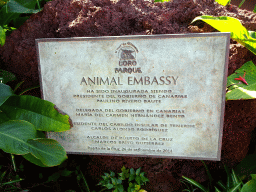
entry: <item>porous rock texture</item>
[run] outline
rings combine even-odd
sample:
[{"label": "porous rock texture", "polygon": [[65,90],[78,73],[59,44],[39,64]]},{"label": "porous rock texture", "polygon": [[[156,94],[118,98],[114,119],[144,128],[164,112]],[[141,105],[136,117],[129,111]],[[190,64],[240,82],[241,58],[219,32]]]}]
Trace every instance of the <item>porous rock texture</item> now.
[{"label": "porous rock texture", "polygon": [[[250,30],[256,30],[256,15],[246,10],[239,9],[235,6],[224,7],[214,2],[214,0],[175,0],[165,3],[154,3],[150,1],[138,0],[131,1],[127,0],[118,0],[114,1],[104,0],[53,0],[45,5],[43,11],[33,15],[17,30],[7,37],[6,43],[4,47],[0,48],[0,54],[6,69],[16,74],[20,80],[25,80],[27,86],[38,84],[39,80],[37,59],[35,45],[35,39],[40,38],[88,37],[97,36],[147,35],[156,34],[167,34],[190,33],[214,32],[215,30],[202,22],[195,26],[189,24],[197,16],[202,15],[225,16],[231,16],[239,19],[246,28]],[[92,183],[97,183],[103,173],[111,170],[116,172],[120,172],[122,166],[137,168],[142,167],[142,170],[146,172],[150,182],[145,188],[149,191],[176,191],[181,189],[180,177],[184,175],[201,182],[207,180],[203,165],[200,161],[190,160],[165,159],[153,158],[95,156],[90,156],[90,162],[88,162],[88,170],[86,175],[91,179]],[[241,101],[227,101],[226,104],[222,148],[222,162],[234,165],[243,159],[247,153],[250,140],[250,136],[255,124],[256,118],[256,100]],[[256,58],[250,51],[231,39],[228,72],[229,76],[247,61],[251,60],[256,64]],[[206,161],[212,171],[221,165],[217,162]]]}]

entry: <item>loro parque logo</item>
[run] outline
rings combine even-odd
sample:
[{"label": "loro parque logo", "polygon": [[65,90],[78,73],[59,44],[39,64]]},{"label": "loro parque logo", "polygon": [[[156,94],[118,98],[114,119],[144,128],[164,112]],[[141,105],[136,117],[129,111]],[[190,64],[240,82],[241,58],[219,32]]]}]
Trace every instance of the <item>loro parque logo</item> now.
[{"label": "loro parque logo", "polygon": [[128,43],[123,43],[117,48],[115,52],[117,55],[119,59],[118,68],[115,68],[115,73],[130,73],[128,74],[135,73],[142,73],[142,72],[140,67],[137,67],[137,63],[136,58],[138,51],[137,47],[130,42],[126,42]]}]

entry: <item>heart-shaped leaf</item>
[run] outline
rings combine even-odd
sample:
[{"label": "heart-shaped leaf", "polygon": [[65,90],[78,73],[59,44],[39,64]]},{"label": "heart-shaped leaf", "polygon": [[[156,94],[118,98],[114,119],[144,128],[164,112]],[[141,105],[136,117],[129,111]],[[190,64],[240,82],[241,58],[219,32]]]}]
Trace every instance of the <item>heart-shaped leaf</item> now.
[{"label": "heart-shaped leaf", "polygon": [[69,130],[72,124],[70,119],[68,115],[59,113],[54,104],[48,101],[35,97],[27,95],[22,96],[13,96],[8,99],[0,108],[10,119],[17,120],[25,120],[33,124],[37,130],[44,131],[52,131],[59,132]]},{"label": "heart-shaped leaf", "polygon": [[[256,67],[251,60],[250,62],[245,63],[242,67],[236,70],[235,73],[234,73],[227,78],[227,83],[228,91],[226,94],[226,99],[229,100],[248,99],[252,99],[256,98]],[[244,78],[248,85],[247,85],[241,81],[234,79],[240,78],[240,77]]]}]

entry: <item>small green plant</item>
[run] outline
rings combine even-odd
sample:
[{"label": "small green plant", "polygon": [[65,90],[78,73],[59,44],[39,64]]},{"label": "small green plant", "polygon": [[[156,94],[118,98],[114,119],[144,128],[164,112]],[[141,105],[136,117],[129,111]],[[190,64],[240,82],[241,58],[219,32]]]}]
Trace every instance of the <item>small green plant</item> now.
[{"label": "small green plant", "polygon": [[104,176],[102,176],[103,180],[97,185],[99,185],[105,188],[100,191],[104,191],[106,190],[116,192],[126,192],[124,191],[131,192],[146,192],[145,190],[141,189],[141,186],[146,184],[146,182],[150,181],[144,176],[145,174],[145,172],[141,172],[141,168],[140,168],[135,171],[132,167],[131,169],[127,169],[123,166],[121,169],[122,171],[120,174],[119,172],[117,178],[115,173],[111,171],[110,173],[104,173]]},{"label": "small green plant", "polygon": [[[209,192],[213,191],[218,192],[252,192],[256,191],[256,174],[251,174],[251,180],[250,180],[244,184],[242,181],[241,177],[240,177],[235,173],[234,169],[230,170],[229,170],[227,166],[224,165],[225,173],[226,171],[227,176],[224,183],[221,179],[217,183],[213,183],[213,178],[206,164],[202,161],[205,167],[207,174],[209,178],[209,182],[207,186],[208,187],[206,187],[194,180],[186,177],[182,175],[183,180],[180,181],[185,184],[187,188],[187,189],[182,190],[188,192],[193,192],[199,189],[204,192]],[[188,185],[186,184],[190,184],[190,186]],[[192,187],[195,186],[196,188]]]},{"label": "small green plant", "polygon": [[16,95],[14,90],[16,90],[22,84],[18,84],[13,91],[9,85],[3,84],[12,80],[16,77],[8,72],[1,70],[1,77],[0,90],[0,149],[7,153],[21,155],[30,162],[43,167],[49,167],[61,164],[67,157],[66,152],[62,146],[55,140],[46,138],[44,132],[47,131],[60,132],[69,130],[72,124],[68,115],[60,113],[55,105],[48,101],[28,95]]},{"label": "small green plant", "polygon": [[20,190],[19,186],[19,182],[23,180],[19,176],[15,171],[14,173],[6,168],[2,165],[0,165],[0,191],[16,191]]}]

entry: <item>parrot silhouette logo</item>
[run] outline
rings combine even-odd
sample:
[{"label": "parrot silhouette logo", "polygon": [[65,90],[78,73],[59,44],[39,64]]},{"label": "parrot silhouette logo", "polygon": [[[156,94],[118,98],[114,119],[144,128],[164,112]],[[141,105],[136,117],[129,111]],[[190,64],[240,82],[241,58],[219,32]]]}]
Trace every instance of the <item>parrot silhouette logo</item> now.
[{"label": "parrot silhouette logo", "polygon": [[121,51],[121,59],[124,60],[132,60],[136,58],[131,54],[134,52],[133,50],[121,49],[122,53]]}]

